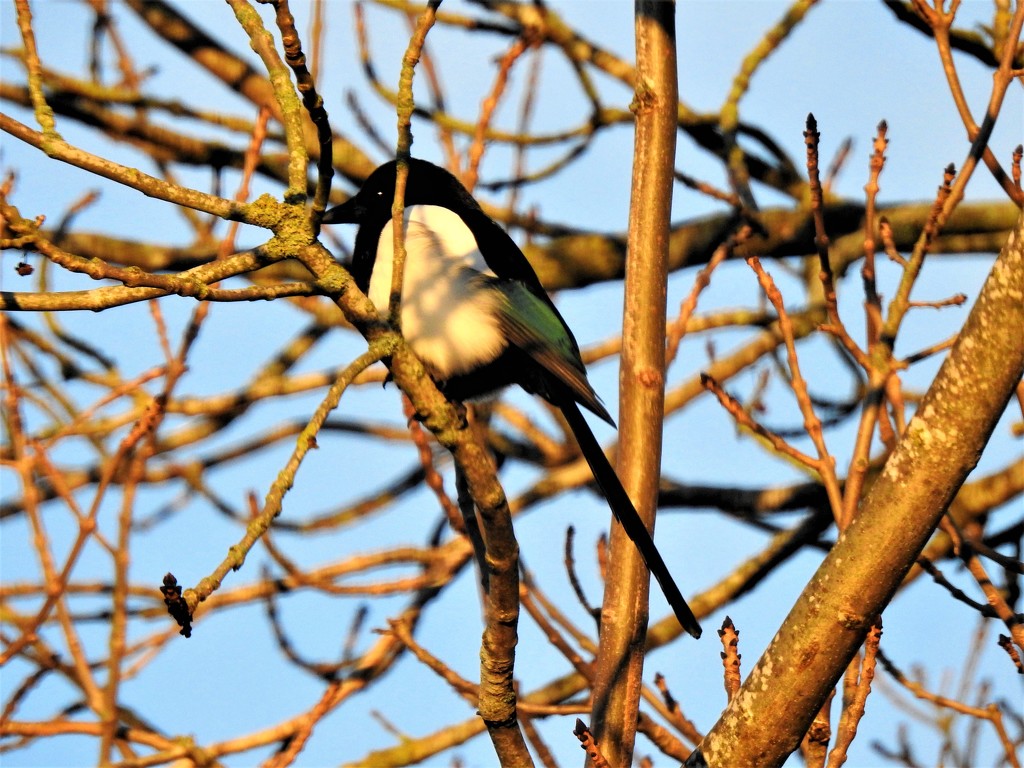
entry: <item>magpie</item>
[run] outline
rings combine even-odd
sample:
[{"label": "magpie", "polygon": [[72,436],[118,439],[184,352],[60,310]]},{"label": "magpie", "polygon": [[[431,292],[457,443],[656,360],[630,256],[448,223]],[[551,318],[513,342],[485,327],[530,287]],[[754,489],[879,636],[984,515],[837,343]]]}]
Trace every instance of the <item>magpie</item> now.
[{"label": "magpie", "polygon": [[[696,639],[702,629],[678,588],[644,524],[577,405],[581,405],[614,427],[614,422],[589,382],[575,337],[548,296],[529,262],[508,234],[488,216],[453,174],[427,161],[410,158],[405,196],[404,223],[405,252],[400,322],[403,335],[444,394],[455,401],[473,400],[515,383],[561,410],[611,509],[658,581],[681,626]],[[397,161],[389,161],[373,171],[353,198],[325,212],[322,222],[358,224],[351,269],[356,284],[382,313],[387,313],[391,291],[394,239],[391,210],[395,195]]]}]

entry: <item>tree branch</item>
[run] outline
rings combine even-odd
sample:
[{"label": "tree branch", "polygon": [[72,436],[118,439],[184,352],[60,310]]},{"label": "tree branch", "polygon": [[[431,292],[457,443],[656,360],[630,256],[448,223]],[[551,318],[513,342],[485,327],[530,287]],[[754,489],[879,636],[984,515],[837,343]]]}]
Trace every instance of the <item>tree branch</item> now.
[{"label": "tree branch", "polygon": [[[859,513],[813,577],[740,692],[700,745],[701,758],[711,765],[781,765],[800,742],[812,719],[860,646],[874,620],[889,602],[969,472],[973,468],[1024,371],[1024,300],[1024,218],[1023,214],[996,262],[957,341],[896,448],[862,504]],[[686,765],[699,765],[696,755]]]}]

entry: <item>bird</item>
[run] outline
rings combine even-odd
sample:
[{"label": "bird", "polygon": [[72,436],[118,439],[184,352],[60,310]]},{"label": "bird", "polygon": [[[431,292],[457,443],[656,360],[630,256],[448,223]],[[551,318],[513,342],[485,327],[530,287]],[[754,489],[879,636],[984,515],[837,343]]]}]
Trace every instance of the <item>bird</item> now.
[{"label": "bird", "polygon": [[[485,213],[463,184],[448,171],[423,159],[409,158],[404,205],[405,256],[399,317],[402,334],[447,399],[470,402],[515,384],[560,409],[613,513],[655,577],[682,628],[697,639],[702,629],[679,589],[645,525],[580,410],[580,405],[614,427],[615,423],[589,381],[575,337],[543,287],[529,261],[506,231]],[[387,315],[392,288],[394,241],[392,218],[398,163],[393,159],[374,169],[354,196],[323,214],[322,224],[358,224],[350,269],[355,282],[383,315]]]}]

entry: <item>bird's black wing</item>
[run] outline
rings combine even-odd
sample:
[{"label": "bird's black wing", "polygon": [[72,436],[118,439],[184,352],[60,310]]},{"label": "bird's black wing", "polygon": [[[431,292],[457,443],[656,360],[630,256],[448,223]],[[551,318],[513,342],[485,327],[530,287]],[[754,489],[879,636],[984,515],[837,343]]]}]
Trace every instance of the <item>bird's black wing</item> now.
[{"label": "bird's black wing", "polygon": [[[511,344],[527,355],[560,384],[576,400],[608,423],[614,425],[612,418],[589,382],[574,339],[560,316],[553,308],[550,302],[521,281],[486,278],[493,289],[498,302],[497,311],[500,326]],[[547,399],[552,399],[554,392],[541,392]]]}]

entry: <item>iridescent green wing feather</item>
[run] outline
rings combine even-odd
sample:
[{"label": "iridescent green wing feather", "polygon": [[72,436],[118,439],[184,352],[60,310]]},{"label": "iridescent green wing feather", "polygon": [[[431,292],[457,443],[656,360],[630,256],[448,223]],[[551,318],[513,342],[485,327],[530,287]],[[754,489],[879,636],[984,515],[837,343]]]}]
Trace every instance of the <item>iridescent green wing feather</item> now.
[{"label": "iridescent green wing feather", "polygon": [[501,327],[511,343],[526,353],[567,388],[578,402],[609,423],[614,423],[587,379],[586,371],[570,333],[561,319],[546,301],[524,284],[515,280],[492,279],[488,281],[499,298],[498,311]]}]

